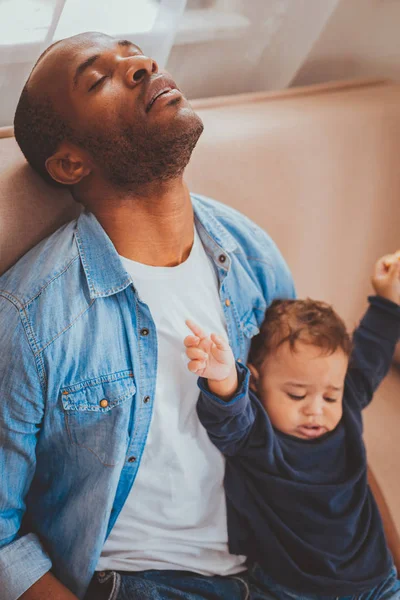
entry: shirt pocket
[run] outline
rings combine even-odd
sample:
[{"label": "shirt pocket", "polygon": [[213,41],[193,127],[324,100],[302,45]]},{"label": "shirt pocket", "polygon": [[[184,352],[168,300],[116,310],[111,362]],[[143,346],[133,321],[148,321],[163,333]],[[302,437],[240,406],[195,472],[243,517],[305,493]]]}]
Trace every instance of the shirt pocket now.
[{"label": "shirt pocket", "polygon": [[126,453],[128,442],[128,433],[131,403],[136,391],[132,371],[123,371],[118,373],[109,374],[64,387],[60,390],[66,428],[70,442],[84,451],[90,452],[105,466],[115,466],[123,459]]}]

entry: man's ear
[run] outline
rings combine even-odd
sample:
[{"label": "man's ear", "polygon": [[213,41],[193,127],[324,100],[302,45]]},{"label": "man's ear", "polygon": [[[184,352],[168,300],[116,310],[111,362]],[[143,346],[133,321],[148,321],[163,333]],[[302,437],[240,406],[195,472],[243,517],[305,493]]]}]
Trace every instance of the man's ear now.
[{"label": "man's ear", "polygon": [[250,389],[252,389],[252,391],[256,392],[258,391],[259,379],[259,371],[253,364],[249,363],[247,365],[250,371]]},{"label": "man's ear", "polygon": [[52,178],[59,183],[66,185],[75,185],[78,183],[91,172],[91,167],[89,161],[82,151],[69,144],[63,143],[52,156],[47,159],[45,165],[47,170]]}]

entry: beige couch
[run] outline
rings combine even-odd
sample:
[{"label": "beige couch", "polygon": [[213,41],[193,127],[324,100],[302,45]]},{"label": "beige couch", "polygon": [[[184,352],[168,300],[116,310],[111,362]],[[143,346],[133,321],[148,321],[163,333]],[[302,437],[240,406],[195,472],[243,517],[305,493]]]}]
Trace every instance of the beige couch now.
[{"label": "beige couch", "polygon": [[[263,93],[198,101],[193,103],[205,122],[205,131],[187,171],[187,178],[192,190],[212,196],[244,212],[265,228],[279,245],[293,272],[299,294],[327,300],[333,304],[351,326],[355,324],[366,304],[371,268],[377,256],[400,247],[400,85],[376,81],[361,81],[304,88],[278,93]],[[50,189],[26,166],[13,137],[4,137],[0,142],[0,273],[8,267],[31,246],[79,211],[68,194]],[[366,412],[366,437],[370,462],[383,489],[400,530],[400,479],[399,475],[400,451],[400,373],[394,370],[381,387],[373,404]],[[3,129],[3,137],[13,133]]]}]

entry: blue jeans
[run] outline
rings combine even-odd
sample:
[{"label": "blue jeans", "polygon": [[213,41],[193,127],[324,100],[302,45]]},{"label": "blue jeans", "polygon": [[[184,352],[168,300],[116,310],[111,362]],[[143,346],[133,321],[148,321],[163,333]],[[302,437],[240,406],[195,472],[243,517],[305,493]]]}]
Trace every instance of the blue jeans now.
[{"label": "blue jeans", "polygon": [[344,596],[340,597],[336,596],[297,593],[295,590],[287,588],[273,581],[259,565],[255,564],[251,570],[251,579],[263,590],[270,593],[270,597],[279,600],[400,600],[400,580],[397,579],[397,570],[393,567],[388,577],[376,587],[370,590],[354,595]]},{"label": "blue jeans", "polygon": [[111,571],[95,574],[84,600],[379,600],[400,600],[400,582],[396,577],[396,573],[394,569],[388,578],[379,586],[368,592],[344,598],[339,598],[332,596],[302,595],[277,584],[272,581],[261,568],[256,565],[249,571],[230,577],[208,577],[185,571],[160,571],[154,570],[142,572],[132,572],[122,573]]},{"label": "blue jeans", "polygon": [[275,600],[270,594],[262,592],[255,584],[251,582],[246,571],[230,577],[223,577],[217,576],[209,577],[185,571],[167,571],[149,570],[151,571],[122,573],[111,571],[95,574],[84,600]]}]

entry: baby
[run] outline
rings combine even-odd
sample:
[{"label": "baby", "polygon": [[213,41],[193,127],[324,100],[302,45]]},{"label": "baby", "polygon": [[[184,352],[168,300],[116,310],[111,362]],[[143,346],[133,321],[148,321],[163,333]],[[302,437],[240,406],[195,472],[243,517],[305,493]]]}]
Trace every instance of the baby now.
[{"label": "baby", "polygon": [[361,412],[370,402],[374,392],[390,367],[395,345],[400,336],[400,261],[398,254],[383,257],[376,263],[372,280],[376,296],[369,297],[369,307],[351,340],[342,321],[328,304],[311,300],[276,300],[268,309],[258,335],[253,339],[248,368],[235,361],[231,348],[224,338],[215,334],[207,336],[197,324],[186,321],[192,332],[184,341],[190,370],[199,376],[200,395],[197,408],[199,417],[213,442],[226,457],[225,485],[227,500],[230,552],[248,555],[254,576],[263,590],[280,599],[314,598],[400,599],[400,586],[386,542],[380,515],[367,482],[367,462],[362,436],[363,429]]}]

